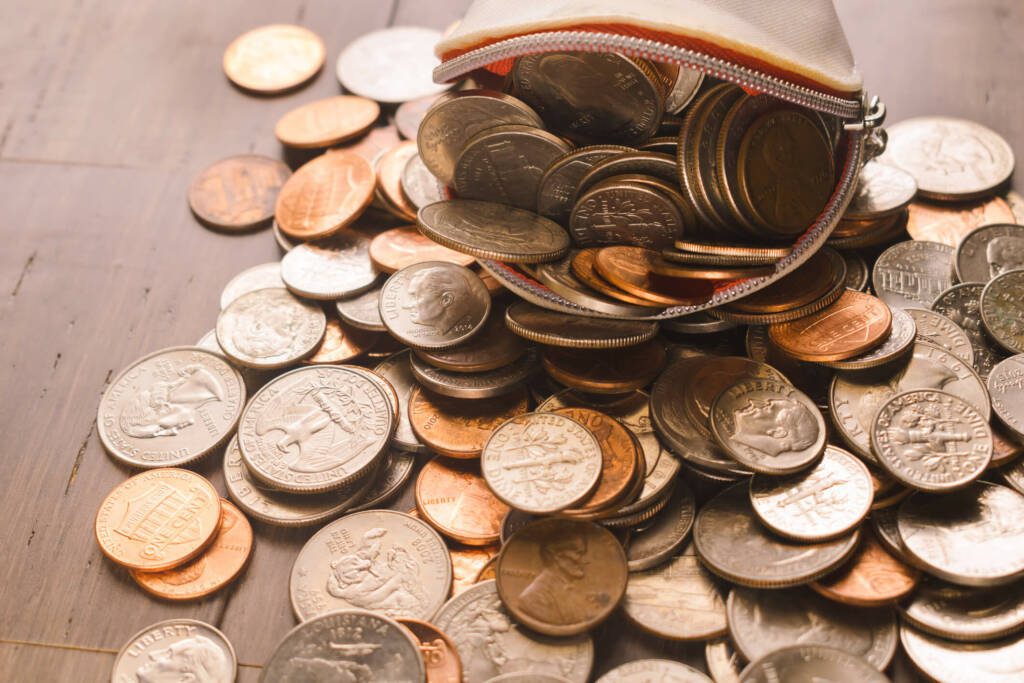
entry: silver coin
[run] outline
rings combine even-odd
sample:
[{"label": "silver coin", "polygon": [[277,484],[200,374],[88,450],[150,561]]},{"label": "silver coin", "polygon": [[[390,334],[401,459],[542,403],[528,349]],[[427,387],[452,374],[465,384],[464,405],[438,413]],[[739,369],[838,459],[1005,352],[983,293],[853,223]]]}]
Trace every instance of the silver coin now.
[{"label": "silver coin", "polygon": [[543,309],[525,301],[516,301],[505,310],[505,323],[512,332],[522,337],[542,344],[575,348],[620,348],[634,346],[653,338],[658,330],[658,323],[645,321],[611,320],[569,315]]},{"label": "silver coin", "polygon": [[579,197],[572,210],[569,225],[575,244],[582,247],[611,244],[625,244],[657,249],[671,247],[684,231],[684,219],[676,205],[669,196],[652,187],[632,182],[618,182],[613,178],[594,186]]},{"label": "silver coin", "polygon": [[598,183],[615,176],[628,175],[650,176],[664,181],[674,186],[678,185],[678,174],[675,158],[668,153],[646,152],[625,152],[607,158],[597,163],[580,179],[576,196],[582,196],[585,192]]},{"label": "silver coin", "polygon": [[515,509],[510,509],[503,517],[500,530],[500,542],[503,546],[512,535],[532,522],[541,518]]},{"label": "silver coin", "polygon": [[574,150],[558,159],[547,168],[539,185],[537,199],[537,212],[542,215],[555,221],[562,225],[568,225],[580,180],[596,163],[616,154],[632,151],[629,147],[614,145],[591,145]]},{"label": "silver coin", "polygon": [[704,73],[695,69],[679,66],[665,100],[665,112],[675,114],[680,113],[698,92],[704,80]]},{"label": "silver coin", "polygon": [[381,387],[358,371],[345,366],[316,366],[300,368],[284,374],[265,385],[246,406],[238,430],[239,447],[246,465],[255,478],[277,489],[300,493],[314,493],[339,488],[364,476],[376,463],[391,439],[396,422],[390,398]]},{"label": "silver coin", "polygon": [[866,262],[861,256],[853,252],[840,252],[847,266],[846,277],[844,284],[847,289],[851,289],[855,291],[865,291],[869,282],[870,273]]},{"label": "silver coin", "polygon": [[853,607],[830,601],[805,588],[780,591],[768,591],[737,587],[730,592],[727,602],[728,625],[732,641],[745,658],[753,661],[795,642],[805,645],[830,646],[866,660],[878,670],[884,670],[892,660],[898,645],[897,622],[893,608],[875,608]]},{"label": "silver coin", "polygon": [[1015,581],[1024,575],[1024,496],[1009,488],[983,482],[976,482],[967,487],[942,496],[920,492],[911,495],[900,505],[897,521],[900,536],[917,564],[933,575],[958,585],[977,586],[1001,585]]},{"label": "silver coin", "polygon": [[736,328],[736,324],[729,321],[718,319],[705,312],[699,312],[693,314],[661,321],[661,325],[663,329],[681,334],[713,334]]},{"label": "silver coin", "polygon": [[872,271],[872,287],[877,296],[892,308],[924,307],[929,308],[937,296],[954,284],[953,261],[953,248],[936,242],[916,241],[904,241],[893,245],[884,251],[875,262]]},{"label": "silver coin", "polygon": [[969,681],[989,683],[1019,683],[1024,667],[1024,635],[1019,635],[985,644],[957,643],[922,633],[904,624],[900,630],[900,638],[905,652],[915,666],[932,680],[941,683],[963,683]]},{"label": "silver coin", "polygon": [[111,683],[123,683],[139,681],[178,680],[202,681],[206,683],[234,683],[237,673],[237,664],[234,648],[223,633],[212,625],[192,619],[175,618],[155,623],[133,635],[117,654],[111,675]]},{"label": "silver coin", "polygon": [[992,193],[1010,177],[1014,166],[1014,154],[1008,143],[998,134],[986,127],[971,121],[948,117],[929,116],[909,119],[887,126],[888,138],[885,152],[877,161],[898,167],[912,175],[916,181],[922,196],[942,200],[965,200],[983,197]]},{"label": "silver coin", "polygon": [[494,430],[484,446],[480,459],[482,474],[488,485],[497,497],[512,508],[533,514],[548,514],[571,507],[587,496],[599,482],[603,462],[600,443],[591,431],[571,418],[558,414],[537,412],[524,414],[509,419]]},{"label": "silver coin", "polygon": [[447,194],[444,186],[430,170],[424,164],[419,154],[414,154],[406,163],[401,174],[401,190],[406,199],[417,209],[432,203],[444,200]]},{"label": "silver coin", "polygon": [[297,295],[320,300],[333,300],[355,296],[376,284],[378,276],[369,257],[369,238],[355,231],[344,231],[324,240],[301,244],[284,255],[281,262],[281,276],[288,288]]},{"label": "silver coin", "polygon": [[957,586],[932,579],[924,583],[901,607],[904,618],[917,628],[942,638],[966,642],[980,642],[1001,638],[1024,629],[1024,584],[1018,582],[1009,586],[993,588],[972,588]]},{"label": "silver coin", "polygon": [[1010,207],[1018,224],[1024,224],[1024,197],[1018,192],[1014,190],[1010,190],[1004,195],[1004,199]]},{"label": "silver coin", "polygon": [[512,619],[500,600],[494,579],[477,583],[448,601],[440,610],[434,620],[435,625],[451,638],[462,662],[464,683],[483,683],[503,673],[520,672],[561,676],[575,683],[584,683],[588,680],[593,663],[594,649],[590,636],[585,635],[563,638],[548,638],[519,627]]},{"label": "silver coin", "polygon": [[994,366],[1006,355],[990,341],[983,327],[981,304],[981,297],[986,285],[979,283],[966,283],[956,285],[941,293],[931,305],[931,309],[948,317],[961,327],[970,339],[974,357],[973,366],[984,380]]},{"label": "silver coin", "polygon": [[373,371],[380,375],[390,383],[398,395],[399,401],[398,422],[392,442],[393,447],[412,453],[425,453],[429,452],[426,446],[419,441],[412,429],[409,417],[408,408],[409,396],[412,390],[417,384],[410,365],[410,353],[407,349],[390,356],[376,366]]},{"label": "silver coin", "polygon": [[891,308],[892,320],[890,333],[882,343],[869,351],[845,360],[823,363],[825,366],[840,370],[862,370],[882,366],[901,358],[909,352],[916,339],[916,322],[905,310],[897,308]]},{"label": "silver coin", "polygon": [[829,539],[847,534],[867,516],[873,500],[872,477],[866,466],[858,459],[840,448],[828,445],[820,462],[808,471],[783,477],[755,474],[750,481],[750,497],[753,509],[760,521],[773,531],[794,540],[811,542]]},{"label": "silver coin", "polygon": [[358,503],[351,508],[354,513],[381,507],[389,500],[396,496],[409,480],[415,468],[416,459],[413,454],[396,450],[390,450],[384,457],[377,471],[372,478],[372,483],[358,499]]},{"label": "silver coin", "polygon": [[97,427],[100,439],[109,454],[129,466],[140,468],[175,467],[196,461],[226,441],[236,427],[246,400],[246,389],[241,374],[220,355],[197,347],[183,346],[164,349],[138,359],[120,373],[107,387],[99,403],[97,415]]},{"label": "silver coin", "polygon": [[942,314],[928,309],[912,308],[907,308],[903,309],[915,320],[917,338],[926,340],[943,348],[957,356],[969,365],[973,366],[974,354],[970,338],[964,330],[949,318]]},{"label": "silver coin", "polygon": [[683,546],[691,530],[696,510],[693,493],[684,481],[678,481],[668,503],[665,508],[644,527],[633,531],[626,547],[628,568],[632,572],[646,570],[665,562]]},{"label": "silver coin", "polygon": [[386,329],[380,314],[379,303],[381,288],[373,288],[355,297],[337,301],[335,306],[339,316],[343,322],[359,329],[383,333]]},{"label": "silver coin", "polygon": [[319,306],[298,299],[286,289],[270,288],[255,291],[242,295],[221,312],[217,319],[216,332],[218,344],[229,358],[241,365],[256,369],[276,369],[288,367],[313,354],[320,345],[326,330],[326,315]]},{"label": "silver coin", "polygon": [[694,668],[679,662],[663,659],[643,659],[629,662],[621,665],[609,671],[597,679],[596,683],[647,683],[653,681],[664,683],[712,683],[708,676]]},{"label": "silver coin", "polygon": [[249,292],[267,288],[284,288],[285,284],[281,278],[281,264],[279,260],[254,266],[239,273],[226,284],[220,296],[220,306],[222,310],[240,296]]},{"label": "silver coin", "polygon": [[494,370],[473,373],[453,372],[437,368],[424,361],[417,354],[410,357],[411,370],[415,380],[428,389],[441,395],[456,398],[479,399],[505,395],[521,388],[524,382],[537,373],[540,367],[539,357],[535,349],[529,348],[519,359],[508,365]]},{"label": "silver coin", "polygon": [[995,342],[1007,352],[1019,354],[1024,353],[1024,270],[1016,270],[1003,273],[994,278],[985,286],[980,299],[980,310],[984,329]]},{"label": "silver coin", "polygon": [[885,548],[903,562],[916,566],[916,562],[907,550],[898,529],[898,506],[890,506],[889,507],[873,510],[870,515],[869,519],[878,539]]},{"label": "silver coin", "polygon": [[320,683],[347,680],[374,680],[424,683],[426,679],[425,667],[418,642],[410,631],[388,617],[363,610],[354,609],[330,612],[304,622],[292,629],[279,643],[262,670],[259,679],[260,683],[277,683],[285,681],[306,681]]},{"label": "silver coin", "polygon": [[912,175],[898,168],[870,160],[861,169],[855,191],[843,218],[855,220],[874,220],[897,213],[908,206],[917,193],[917,185]]},{"label": "silver coin", "polygon": [[[284,234],[276,220],[274,220],[272,227],[272,231],[275,240],[281,250],[286,253],[299,244],[300,243]],[[283,283],[278,286],[283,286]]]},{"label": "silver coin", "polygon": [[[578,280],[572,271],[571,266],[573,258],[578,251],[573,250],[562,260],[538,264],[536,270],[538,280],[560,296],[586,309],[616,316],[647,316],[651,309],[627,304],[604,296],[591,289]],[[712,319],[717,323],[730,327],[730,323],[725,323]]]},{"label": "silver coin", "polygon": [[418,131],[426,114],[438,99],[438,95],[429,95],[404,102],[395,109],[394,124],[400,136],[408,140],[416,140],[418,136]]},{"label": "silver coin", "polygon": [[299,552],[291,571],[289,589],[293,611],[301,622],[328,612],[345,609],[365,609],[396,619],[415,619],[429,622],[448,597],[452,582],[452,564],[445,542],[432,527],[412,516],[389,510],[368,510],[347,515],[328,524],[311,537]]},{"label": "silver coin", "polygon": [[746,667],[742,673],[739,683],[777,683],[782,681],[825,683],[889,683],[890,679],[861,658],[832,647],[809,645],[796,645],[771,652]]},{"label": "silver coin", "polygon": [[616,516],[600,520],[603,525],[611,527],[634,527],[651,519],[667,506],[677,481],[677,476],[681,467],[679,460],[670,451],[662,450],[654,466],[645,479],[641,493],[637,500],[619,509]]},{"label": "silver coin", "polygon": [[1024,354],[1019,354],[1006,359],[997,364],[988,377],[987,384],[991,398],[993,410],[1001,423],[1005,425],[1017,439],[1024,440]]},{"label": "silver coin", "polygon": [[384,103],[400,103],[445,92],[452,84],[438,84],[433,81],[432,70],[440,62],[434,54],[434,47],[442,37],[440,32],[432,29],[406,26],[388,28],[365,34],[348,44],[338,57],[336,68],[337,78],[346,91]]},{"label": "silver coin", "polygon": [[1024,496],[1024,459],[1018,458],[1017,460],[1003,467],[999,468],[998,473],[1003,482]]},{"label": "silver coin", "polygon": [[405,267],[390,276],[381,290],[379,309],[382,320],[393,337],[410,346],[426,349],[445,349],[469,339],[483,327],[491,308],[491,297],[485,285],[473,271],[452,263],[436,261],[425,261]]},{"label": "silver coin", "polygon": [[715,683],[739,683],[741,672],[746,662],[727,638],[719,638],[707,642],[705,646],[705,661],[709,672]]},{"label": "silver coin", "polygon": [[976,282],[985,283],[1004,272],[1024,268],[1024,226],[1013,224],[995,224],[978,227],[963,237],[956,250],[955,265],[958,278],[961,282]]}]

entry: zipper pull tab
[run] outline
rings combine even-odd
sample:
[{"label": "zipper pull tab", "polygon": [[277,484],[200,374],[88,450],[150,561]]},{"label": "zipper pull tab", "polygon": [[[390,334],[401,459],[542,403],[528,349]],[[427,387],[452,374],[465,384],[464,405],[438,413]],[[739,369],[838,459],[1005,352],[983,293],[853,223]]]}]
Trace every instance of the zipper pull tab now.
[{"label": "zipper pull tab", "polygon": [[887,133],[882,127],[886,117],[886,106],[877,95],[870,96],[864,92],[861,102],[861,116],[859,120],[846,124],[844,127],[847,132],[859,132],[865,134],[865,145],[864,150],[865,162],[877,157],[884,152],[887,142]]}]

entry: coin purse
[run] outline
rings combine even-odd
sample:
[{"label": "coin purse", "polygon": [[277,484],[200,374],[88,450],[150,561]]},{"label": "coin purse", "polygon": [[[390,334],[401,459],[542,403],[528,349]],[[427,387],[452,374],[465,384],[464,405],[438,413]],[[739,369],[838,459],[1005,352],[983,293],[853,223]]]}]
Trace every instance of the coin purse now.
[{"label": "coin purse", "polygon": [[[836,154],[838,182],[821,214],[796,241],[791,253],[777,263],[771,275],[719,283],[709,301],[697,305],[675,306],[645,318],[674,318],[721,305],[762,288],[798,267],[823,246],[851,200],[860,169],[870,152],[879,153],[884,107],[877,99],[869,103],[831,0],[803,0],[799,2],[754,2],[744,0],[564,0],[475,0],[460,23],[435,48],[442,63],[434,70],[434,81],[447,82],[475,75],[484,80],[506,76],[518,56],[563,51],[612,52],[690,68],[739,86],[751,94],[764,94],[838,118],[844,124]],[[552,310],[603,317],[618,317],[586,309],[565,299],[526,274],[501,261],[481,260],[482,267],[507,287],[533,303]]]}]

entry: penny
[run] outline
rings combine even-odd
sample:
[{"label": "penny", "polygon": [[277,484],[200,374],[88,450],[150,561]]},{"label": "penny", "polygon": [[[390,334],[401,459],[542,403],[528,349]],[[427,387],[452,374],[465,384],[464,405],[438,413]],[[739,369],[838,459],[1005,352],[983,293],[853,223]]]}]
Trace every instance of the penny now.
[{"label": "penny", "polygon": [[425,668],[418,641],[412,633],[395,621],[383,615],[360,609],[346,609],[327,613],[303,622],[288,632],[278,644],[262,670],[258,679],[262,683],[290,680],[341,680],[341,676],[352,678],[373,676],[383,680],[425,683]]},{"label": "penny", "polygon": [[1017,583],[1007,587],[991,588],[965,588],[930,579],[902,606],[902,616],[914,627],[940,637],[963,642],[980,642],[1001,638],[1024,629],[1024,585]]},{"label": "penny", "polygon": [[492,259],[513,263],[537,263],[556,260],[567,253],[570,243],[568,234],[556,223],[535,213],[503,204],[465,199],[459,199],[434,203],[420,209],[418,219],[421,231],[429,238],[454,250],[479,258]]},{"label": "penny", "polygon": [[892,362],[905,356],[911,349],[917,337],[917,328],[913,318],[903,309],[895,308],[890,310],[892,318],[891,329],[887,338],[880,344],[869,351],[842,361],[825,362],[821,364],[840,370],[861,370],[878,367]]},{"label": "penny", "polygon": [[822,248],[803,265],[766,287],[730,303],[730,308],[743,313],[776,313],[799,308],[822,298],[838,284],[844,282],[846,273],[844,260],[834,249]]},{"label": "penny", "polygon": [[365,134],[375,123],[380,113],[380,108],[375,101],[361,97],[341,95],[310,102],[293,109],[280,118],[275,125],[274,134],[281,143],[289,147],[301,149],[315,149],[333,146]]},{"label": "penny", "polygon": [[330,151],[304,164],[288,179],[278,195],[274,213],[278,225],[285,236],[304,241],[328,237],[353,222],[371,203],[376,182],[374,172],[369,162],[357,154],[347,151]]},{"label": "penny", "polygon": [[622,182],[613,178],[597,184],[577,199],[571,212],[569,227],[575,243],[583,247],[605,244],[627,244],[654,249],[659,249],[672,245],[675,239],[683,234],[685,226],[684,218],[670,196],[654,188],[633,182]]},{"label": "penny", "polygon": [[945,492],[964,487],[979,477],[989,465],[992,453],[992,434],[986,417],[964,399],[942,391],[923,389],[901,393],[889,399],[877,412],[871,434],[872,449],[877,459],[890,474],[908,487],[929,492]]},{"label": "penny", "polygon": [[941,243],[953,248],[968,234],[980,226],[1015,222],[1016,218],[1008,204],[998,196],[989,199],[966,203],[944,205],[918,201],[912,202],[908,208],[906,231],[914,240],[925,240]]},{"label": "penny", "polygon": [[[382,332],[387,331],[380,316],[379,307],[380,288],[376,287],[354,297],[335,302],[335,308],[342,322],[354,329],[369,332]],[[366,336],[367,340],[375,337]]]},{"label": "penny", "polygon": [[422,360],[443,370],[461,373],[474,373],[500,369],[516,361],[526,352],[527,346],[522,339],[511,332],[506,325],[502,311],[492,309],[489,317],[483,328],[473,338],[454,347],[437,351],[415,350],[416,355]]},{"label": "penny", "polygon": [[640,247],[626,246],[613,246],[599,249],[594,259],[594,265],[598,274],[614,286],[657,304],[669,306],[700,304],[710,299],[713,290],[710,284],[704,280],[690,279],[667,278],[660,276],[653,271],[653,265],[661,259],[659,252]]},{"label": "penny", "polygon": [[549,638],[518,627],[499,596],[495,580],[486,580],[473,586],[449,600],[434,619],[434,623],[452,639],[463,665],[463,682],[468,683],[484,683],[503,673],[527,672],[542,681],[544,675],[558,675],[574,683],[585,683],[589,678],[594,656],[593,642],[588,635],[560,638]]},{"label": "penny", "polygon": [[236,38],[225,50],[222,65],[225,73],[231,82],[243,89],[263,94],[278,94],[304,84],[318,73],[325,60],[325,48],[321,39],[311,31],[300,26],[280,24],[274,24],[253,29]]},{"label": "penny", "polygon": [[374,163],[377,182],[376,196],[388,211],[396,216],[405,220],[415,220],[417,208],[406,197],[402,189],[402,178],[406,164],[416,153],[416,142],[406,140],[385,151]]},{"label": "penny", "polygon": [[399,399],[398,416],[398,422],[392,441],[394,447],[407,452],[418,453],[426,453],[427,449],[418,439],[413,431],[410,423],[408,406],[410,393],[416,385],[409,362],[410,351],[404,350],[388,357],[374,368],[375,372],[384,378],[394,389]]},{"label": "penny", "polygon": [[773,535],[759,523],[751,507],[747,484],[744,482],[730,486],[710,500],[698,513],[693,532],[696,551],[706,567],[718,575],[734,583],[759,588],[779,588],[807,583],[823,576],[838,567],[854,553],[859,540],[859,532],[835,540],[813,544],[791,542]]},{"label": "penny", "polygon": [[872,286],[877,296],[889,306],[895,308],[929,308],[936,297],[953,285],[952,248],[935,242],[905,241],[891,246],[878,257],[872,271]]},{"label": "penny", "polygon": [[384,503],[395,497],[405,486],[413,472],[416,460],[413,454],[395,450],[389,450],[382,459],[377,471],[374,475],[367,477],[373,481],[358,498],[358,504],[351,508],[353,512],[358,512],[383,507]]},{"label": "penny", "polygon": [[203,552],[215,538],[220,525],[221,513],[220,499],[211,483],[201,476],[190,471],[174,468],[161,468],[138,474],[119,484],[102,501],[95,520],[95,536],[102,552],[115,563],[129,569],[156,572],[180,566]]},{"label": "penny", "polygon": [[406,200],[411,206],[414,212],[426,205],[447,199],[448,194],[444,185],[427,169],[419,155],[415,154],[408,159],[402,171],[400,183],[402,193]]},{"label": "penny", "polygon": [[749,660],[754,661],[797,640],[804,645],[827,645],[864,659],[879,670],[885,670],[895,654],[898,643],[897,624],[894,610],[890,608],[856,608],[831,602],[804,588],[779,591],[761,591],[738,587],[730,592],[727,602],[729,632],[738,650]]},{"label": "penny", "polygon": [[929,116],[912,118],[887,126],[889,137],[885,152],[878,161],[900,168],[915,177],[921,194],[935,199],[956,201],[983,197],[991,194],[1010,177],[1014,164],[1013,151],[1005,140],[989,128],[968,120],[949,117]]},{"label": "penny", "polygon": [[402,142],[397,129],[394,125],[372,127],[367,134],[353,142],[340,146],[338,150],[354,153],[362,157],[373,166],[373,162],[387,150]]},{"label": "penny", "polygon": [[126,465],[137,468],[173,467],[195,462],[226,441],[237,425],[246,400],[246,390],[241,374],[219,354],[196,347],[181,346],[164,349],[140,358],[119,373],[107,387],[100,400],[96,420],[100,440],[109,454]]},{"label": "penny", "polygon": [[326,331],[323,340],[315,353],[303,362],[307,364],[336,364],[348,362],[360,356],[373,346],[378,339],[378,335],[347,326],[331,316],[327,321]]},{"label": "penny", "polygon": [[994,367],[987,380],[987,385],[992,401],[993,410],[1001,423],[1007,427],[1013,437],[1018,440],[1024,440],[1024,401],[1021,400],[1024,395],[1024,356],[1016,355],[1002,361]]},{"label": "penny", "polygon": [[973,366],[974,354],[970,338],[964,330],[951,319],[940,313],[926,309],[912,308],[905,308],[905,312],[911,315],[915,322],[918,338],[926,340],[945,349],[960,358],[966,363]]},{"label": "penny", "polygon": [[913,176],[899,168],[870,160],[860,171],[856,189],[843,217],[856,220],[875,219],[896,213],[906,208],[914,198],[917,192],[917,185]]},{"label": "penny", "polygon": [[739,681],[741,683],[774,683],[778,681],[842,681],[850,683],[889,683],[889,678],[861,658],[831,646],[807,645],[797,645],[779,649],[765,655],[745,668]]},{"label": "penny", "polygon": [[657,377],[665,364],[666,354],[663,346],[656,338],[641,344],[623,349],[568,349],[550,346],[544,348],[542,359],[545,371],[553,378],[564,385],[587,393],[606,394],[625,394],[644,387]]},{"label": "penny", "polygon": [[963,681],[984,681],[988,683],[1012,683],[1017,680],[1024,662],[1024,636],[1019,635],[982,645],[953,642],[919,632],[904,624],[900,630],[900,638],[905,652],[914,665],[931,679],[940,683],[959,683]]},{"label": "penny", "polygon": [[237,664],[234,648],[221,631],[207,623],[191,619],[176,618],[166,620],[150,625],[131,636],[117,654],[110,679],[115,682],[157,680],[168,675],[176,675],[216,683],[232,683],[236,680]]},{"label": "penny", "polygon": [[841,603],[863,607],[873,607],[894,603],[912,593],[917,586],[921,575],[920,571],[909,566],[889,553],[869,530],[864,530],[861,544],[849,562],[837,571],[810,584],[811,588],[820,595]]},{"label": "penny", "polygon": [[471,547],[449,542],[449,552],[453,569],[452,596],[456,595],[464,591],[477,582],[481,571],[495,559],[500,551],[500,545],[496,544],[480,547]]},{"label": "penny", "polygon": [[875,348],[888,336],[891,329],[892,315],[887,305],[871,295],[853,291],[845,291],[834,304],[812,315],[794,321],[768,326],[770,340],[783,351],[801,360],[815,362],[830,362],[846,360]]},{"label": "penny", "polygon": [[650,312],[650,309],[663,309],[664,305],[633,295],[610,284],[596,271],[595,264],[596,256],[599,250],[594,248],[580,250],[572,255],[570,267],[571,272],[584,286],[589,287],[602,294],[623,303],[616,303],[614,309],[606,311],[615,315],[622,315],[643,316]]},{"label": "penny", "polygon": [[426,28],[404,26],[387,28],[365,34],[348,44],[338,57],[336,67],[337,79],[346,90],[382,103],[399,103],[445,92],[451,85],[434,83],[431,70],[440,63],[434,55],[434,47],[441,38],[441,32]]},{"label": "penny", "polygon": [[574,150],[555,160],[545,171],[538,188],[537,203],[537,212],[542,215],[555,221],[562,225],[568,225],[580,182],[585,174],[599,162],[620,153],[633,151],[629,147],[603,144],[582,147]]},{"label": "penny", "polygon": [[958,279],[962,282],[979,282],[986,283],[993,278],[1011,270],[1024,269],[1024,226],[1013,224],[982,225],[963,237],[956,249],[955,267]]},{"label": "penny", "polygon": [[[637,572],[653,568],[663,563],[679,551],[686,541],[693,524],[696,508],[693,493],[684,481],[679,481],[675,488],[666,507],[646,526],[638,529],[632,534],[626,547],[629,572]],[[689,554],[694,554],[688,549]]]},{"label": "penny", "polygon": [[759,520],[773,531],[793,540],[811,542],[835,538],[849,533],[867,516],[873,499],[873,487],[868,469],[859,459],[839,448],[829,445],[820,461],[810,470],[794,475],[779,477],[757,474],[750,480],[750,498],[753,509]]},{"label": "penny", "polygon": [[322,300],[333,300],[355,296],[372,287],[377,282],[378,274],[374,269],[369,256],[370,239],[357,231],[347,231],[318,242],[299,245],[283,256],[281,263],[281,276],[289,290],[301,297]]},{"label": "penny", "polygon": [[210,227],[232,231],[248,230],[267,223],[273,218],[275,202],[282,187],[291,175],[291,170],[282,161],[259,155],[237,155],[216,162],[202,171],[189,186],[188,199],[191,210],[202,223]]},{"label": "penny", "polygon": [[281,270],[279,260],[250,267],[234,276],[225,286],[220,297],[220,306],[222,310],[241,295],[260,289],[271,288],[285,288],[284,283],[281,278]]},{"label": "penny", "polygon": [[454,644],[448,636],[434,625],[424,621],[406,618],[399,618],[398,623],[410,630],[418,641],[426,670],[426,683],[456,683],[462,680],[462,666]]},{"label": "penny", "polygon": [[440,245],[422,234],[413,226],[403,226],[384,231],[376,235],[370,243],[369,256],[375,268],[386,273],[393,273],[408,266],[427,261],[442,261],[464,266],[468,266],[475,262],[474,258]]},{"label": "penny", "polygon": [[994,341],[1007,352],[1020,354],[1024,352],[1024,300],[1024,270],[1016,270],[1003,273],[994,278],[984,287],[980,300],[980,310],[984,329]]},{"label": "penny", "polygon": [[394,122],[396,127],[403,138],[410,140],[416,140],[420,126],[429,110],[440,97],[436,95],[429,95],[402,103],[395,109]]},{"label": "penny", "polygon": [[657,323],[642,321],[612,320],[589,318],[549,311],[524,301],[517,301],[506,310],[505,319],[508,328],[514,333],[527,339],[548,345],[575,348],[608,349],[634,346],[652,339],[658,331]]},{"label": "penny", "polygon": [[162,598],[175,601],[192,600],[208,596],[232,582],[246,565],[252,551],[253,537],[252,528],[245,516],[231,502],[220,500],[221,514],[220,526],[211,544],[199,555],[185,564],[159,572],[129,571],[132,577],[145,591]]},{"label": "penny", "polygon": [[1011,434],[1001,421],[991,421],[990,425],[993,438],[993,450],[990,468],[1003,466],[1016,460],[1024,451],[1024,439],[1019,438],[1016,434]]},{"label": "penny", "polygon": [[485,546],[499,541],[501,521],[509,509],[503,502],[496,498],[481,475],[479,466],[475,463],[462,463],[435,457],[423,467],[418,476],[415,489],[416,508],[425,520],[444,535],[467,545]]},{"label": "penny", "polygon": [[505,606],[517,621],[542,634],[561,637],[581,634],[601,623],[615,610],[625,594],[628,574],[624,551],[614,535],[602,527],[589,522],[563,519],[544,519],[533,522],[513,535],[503,547],[496,566],[498,592]]},{"label": "penny", "polygon": [[538,356],[533,349],[527,349],[526,353],[508,365],[487,371],[469,373],[460,371],[456,372],[440,369],[422,360],[419,355],[411,356],[411,369],[416,381],[435,393],[459,399],[476,399],[497,397],[515,392],[539,370]]},{"label": "penny", "polygon": [[311,355],[319,346],[326,331],[326,316],[320,307],[297,298],[286,289],[268,288],[246,293],[235,300],[218,315],[216,330],[218,343],[228,357],[239,364],[256,369],[275,369],[287,367]]},{"label": "penny", "polygon": [[1019,523],[1024,509],[1024,496],[1009,488],[983,482],[977,482],[941,497],[920,492],[911,495],[900,507],[898,514],[898,529],[910,555],[930,574],[959,585],[976,586],[1001,585],[1015,581],[1024,575],[1024,527]]},{"label": "penny", "polygon": [[718,638],[707,642],[705,646],[705,661],[709,672],[715,683],[739,683],[741,673],[746,661],[736,652],[735,648],[727,638]]},{"label": "penny", "polygon": [[981,297],[986,286],[981,283],[966,283],[953,286],[938,295],[931,306],[932,310],[946,316],[962,328],[970,340],[974,358],[973,365],[982,379],[986,378],[996,364],[1004,357],[1004,353],[989,340],[983,325],[983,314],[981,308]]},{"label": "penny", "polygon": [[609,671],[598,679],[596,683],[643,683],[656,680],[668,683],[710,683],[711,679],[698,670],[679,662],[663,659],[643,659],[629,662]]},{"label": "penny", "polygon": [[415,387],[408,398],[410,424],[416,436],[434,452],[453,458],[477,458],[494,429],[509,418],[528,412],[527,392],[523,389],[502,397],[487,401],[451,398],[434,394],[420,387]]}]

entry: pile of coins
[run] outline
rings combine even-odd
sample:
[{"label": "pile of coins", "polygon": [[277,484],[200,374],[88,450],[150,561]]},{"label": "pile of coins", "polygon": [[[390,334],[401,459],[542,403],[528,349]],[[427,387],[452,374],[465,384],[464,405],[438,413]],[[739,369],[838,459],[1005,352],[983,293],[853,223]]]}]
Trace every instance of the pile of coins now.
[{"label": "pile of coins", "polygon": [[[444,94],[425,77],[432,58],[417,56],[438,34],[404,27],[365,36],[341,53],[337,72],[349,94],[307,103],[279,120],[273,132],[285,146],[314,154],[293,173],[281,161],[248,155],[220,161],[201,173],[188,194],[196,218],[222,232],[272,225],[284,258],[245,270],[226,283],[215,328],[194,346],[172,347],[142,358],[116,377],[101,400],[97,425],[109,454],[142,472],[119,485],[102,503],[95,525],[101,549],[147,590],[169,600],[202,597],[238,577],[253,546],[248,517],[268,526],[318,526],[282,579],[298,621],[265,664],[260,680],[516,681],[550,683],[597,681],[885,681],[898,652],[934,681],[1019,681],[1024,669],[1024,225],[979,225],[950,244],[911,239],[924,200],[994,202],[1013,168],[1012,154],[996,134],[963,120],[914,119],[892,127],[889,152],[864,167],[850,206],[826,246],[785,277],[724,307],[659,323],[643,318],[668,306],[705,301],[723,282],[769,274],[834,190],[844,135],[838,120],[681,69],[617,54],[555,53],[518,58],[501,90],[473,86]],[[224,69],[241,88],[269,93],[297,87],[320,69],[324,51],[296,26],[256,29],[257,43],[229,48]],[[133,635],[115,664],[116,681],[181,650],[206,659],[209,680],[234,680],[234,652],[222,633],[205,624],[179,618]],[[660,642],[704,642],[706,672],[673,659],[626,659],[616,646],[639,632]],[[514,296],[489,273],[495,260],[596,315],[562,312]],[[228,502],[188,467],[221,450]],[[382,506],[412,486],[416,509],[401,513]],[[393,125],[377,126],[382,105],[398,104]]]}]

